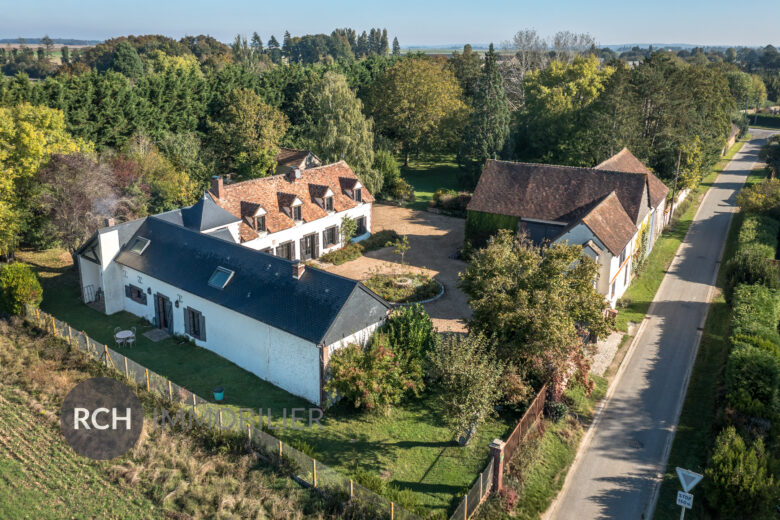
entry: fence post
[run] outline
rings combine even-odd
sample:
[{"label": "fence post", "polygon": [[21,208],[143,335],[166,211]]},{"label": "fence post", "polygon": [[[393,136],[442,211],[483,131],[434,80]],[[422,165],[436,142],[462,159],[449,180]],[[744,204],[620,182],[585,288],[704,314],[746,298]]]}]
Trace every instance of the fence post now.
[{"label": "fence post", "polygon": [[197,407],[196,397],[194,393],[192,394],[193,406],[193,412],[195,413],[197,412],[196,405]]},{"label": "fence post", "polygon": [[391,505],[391,520],[394,520],[394,502],[391,501],[390,503]]},{"label": "fence post", "polygon": [[349,479],[349,495],[350,499],[352,499],[354,495],[353,484],[353,480],[351,479]]},{"label": "fence post", "polygon": [[148,393],[150,390],[149,373],[148,369],[145,369],[146,381],[146,389]]},{"label": "fence post", "polygon": [[282,455],[282,442],[283,441],[279,440],[279,452],[280,458]]},{"label": "fence post", "polygon": [[494,439],[490,446],[489,445],[494,464],[493,471],[493,479],[492,492],[496,493],[501,491],[503,487],[503,472],[504,450],[506,443],[499,439]]},{"label": "fence post", "polygon": [[316,461],[315,459],[311,459],[313,460],[313,485],[315,489],[317,486],[317,474]]},{"label": "fence post", "polygon": [[463,520],[468,520],[468,491],[464,498],[464,513]]},{"label": "fence post", "polygon": [[85,343],[86,351],[88,354],[90,351],[90,345],[89,336],[83,331],[82,330],[82,335],[83,335],[85,339]]},{"label": "fence post", "polygon": [[72,346],[72,343],[71,328],[69,324],[67,327],[67,341],[69,346]]},{"label": "fence post", "polygon": [[169,399],[172,403],[173,400],[172,395],[172,385],[170,380],[168,380],[169,398]]},{"label": "fence post", "polygon": [[480,472],[479,478],[480,492],[479,496],[480,502],[484,495],[483,484],[483,472]]},{"label": "fence post", "polygon": [[126,379],[130,380],[129,379],[129,372],[128,367],[127,360],[126,356],[123,356],[124,362],[124,368]]},{"label": "fence post", "polygon": [[107,368],[109,365],[109,355],[107,349],[107,345],[104,345],[104,362]]},{"label": "fence post", "polygon": [[57,331],[55,319],[52,315],[51,317],[51,321],[53,334],[56,336],[57,335]]},{"label": "fence post", "polygon": [[219,427],[222,428],[223,424],[222,411],[220,408],[218,412]]},{"label": "fence post", "polygon": [[248,439],[251,445],[252,437],[252,426],[253,425],[249,424],[247,426],[248,435]]}]

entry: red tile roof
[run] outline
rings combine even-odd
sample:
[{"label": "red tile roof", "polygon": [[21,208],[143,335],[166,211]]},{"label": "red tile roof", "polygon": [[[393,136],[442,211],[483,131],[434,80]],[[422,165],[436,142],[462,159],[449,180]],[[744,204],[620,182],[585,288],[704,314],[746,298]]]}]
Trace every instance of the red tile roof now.
[{"label": "red tile roof", "polygon": [[601,163],[594,168],[598,169],[647,175],[650,200],[650,204],[655,208],[665,198],[669,191],[668,187],[657,177],[638,159],[625,147],[621,151]]},{"label": "red tile roof", "polygon": [[309,155],[310,154],[315,155],[307,150],[301,150],[281,147],[275,158],[275,159],[279,166],[296,167],[302,168],[305,166],[304,162]]},{"label": "red tile roof", "polygon": [[614,190],[608,195],[582,218],[583,222],[614,256],[618,256],[636,233],[637,228],[623,208]]},{"label": "red tile roof", "polygon": [[[296,197],[302,201],[301,216],[305,223],[327,216],[327,212],[315,201],[315,197],[327,192],[328,187],[333,193],[334,211],[339,212],[356,207],[360,204],[348,196],[341,187],[345,185],[353,186],[360,181],[345,161],[300,171],[302,177],[296,180],[292,174],[283,174],[224,185],[224,199],[217,199],[214,193],[209,193],[219,205],[242,220],[240,227],[240,235],[243,242],[257,238],[258,234],[249,224],[251,218],[257,212],[257,208],[262,207],[266,213],[266,229],[271,233],[294,227],[296,222],[283,209],[291,204]],[[375,200],[364,186],[362,192],[362,199],[365,204]]]}]

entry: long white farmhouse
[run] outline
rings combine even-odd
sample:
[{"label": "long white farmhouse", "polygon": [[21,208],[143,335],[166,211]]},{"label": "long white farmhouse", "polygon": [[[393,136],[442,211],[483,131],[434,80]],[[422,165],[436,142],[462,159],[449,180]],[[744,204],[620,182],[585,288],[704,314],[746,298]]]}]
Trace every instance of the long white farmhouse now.
[{"label": "long white farmhouse", "polygon": [[208,194],[194,206],[101,229],[76,252],[84,301],[100,308],[108,315],[123,310],[142,317],[171,334],[187,334],[198,345],[214,352],[266,380],[317,405],[324,404],[326,397],[323,390],[329,356],[337,349],[349,343],[364,343],[387,316],[390,305],[359,282],[316,269],[307,269],[303,263],[271,255],[237,244],[240,228],[245,222],[216,205]]}]

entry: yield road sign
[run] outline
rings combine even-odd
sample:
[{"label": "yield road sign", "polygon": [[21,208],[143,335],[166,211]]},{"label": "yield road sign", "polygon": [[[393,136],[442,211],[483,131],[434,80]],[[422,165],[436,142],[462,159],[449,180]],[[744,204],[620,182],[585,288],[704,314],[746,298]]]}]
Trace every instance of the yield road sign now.
[{"label": "yield road sign", "polygon": [[691,509],[693,501],[693,495],[682,491],[678,491],[676,503],[684,508]]},{"label": "yield road sign", "polygon": [[702,479],[703,475],[694,472],[683,468],[677,467],[676,470],[684,491],[687,493],[697,485]]}]

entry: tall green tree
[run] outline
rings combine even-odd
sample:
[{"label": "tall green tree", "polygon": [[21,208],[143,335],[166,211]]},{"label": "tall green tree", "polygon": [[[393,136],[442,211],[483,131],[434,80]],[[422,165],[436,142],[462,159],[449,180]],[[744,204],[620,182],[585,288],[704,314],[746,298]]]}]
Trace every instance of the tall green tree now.
[{"label": "tall green tree", "polygon": [[472,109],[468,125],[464,133],[464,139],[458,153],[458,163],[467,175],[466,182],[471,189],[475,186],[486,159],[491,158],[496,158],[505,146],[509,136],[510,112],[508,103],[503,86],[503,79],[497,66],[496,55],[491,42],[488,52],[485,57],[484,67],[476,85]]},{"label": "tall green tree", "polygon": [[275,166],[275,156],[278,151],[278,146],[288,127],[288,118],[277,109],[263,102],[257,94],[250,90],[239,88],[228,93],[225,105],[210,122],[210,147],[222,172],[234,172],[238,178],[243,179],[267,176]]},{"label": "tall green tree", "polygon": [[454,51],[451,58],[448,62],[449,66],[459,83],[466,99],[472,100],[476,94],[477,84],[482,74],[483,61],[477,52],[474,52],[470,43],[463,46],[463,52],[461,53]]},{"label": "tall green tree", "polygon": [[598,266],[591,258],[582,255],[582,247],[556,243],[542,249],[510,230],[501,230],[485,247],[474,254],[468,267],[461,275],[459,286],[467,296],[474,315],[469,325],[471,331],[489,334],[497,340],[499,357],[533,374],[542,382],[558,382],[567,369],[570,361],[583,350],[581,332],[583,328],[602,335],[607,329],[604,314],[607,304],[603,296],[596,291],[594,285],[598,277]]},{"label": "tall green tree", "polygon": [[401,49],[400,44],[397,37],[394,37],[392,45],[392,56],[396,57],[400,57],[401,53]]},{"label": "tall green tree", "polygon": [[374,158],[373,147],[374,140],[371,121],[364,116],[362,103],[348,86],[345,76],[328,70],[312,90],[312,116],[313,124],[308,138],[318,155],[329,162],[344,160],[359,173],[372,167]]},{"label": "tall green tree", "polygon": [[452,147],[463,125],[467,110],[462,98],[462,92],[453,74],[440,62],[423,57],[399,60],[390,67],[372,87],[370,95],[370,111],[380,132],[399,144],[407,165],[411,154],[434,149],[440,150]]},{"label": "tall green tree", "polygon": [[135,48],[129,42],[123,41],[117,44],[113,56],[111,69],[122,74],[131,79],[136,79],[143,75],[144,70],[142,61]]}]

